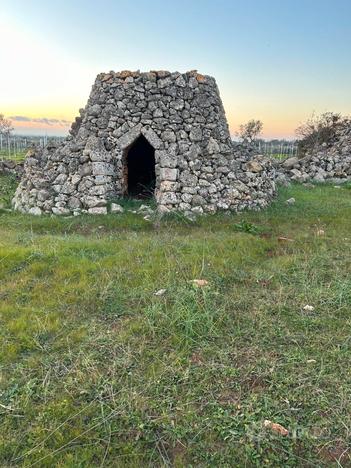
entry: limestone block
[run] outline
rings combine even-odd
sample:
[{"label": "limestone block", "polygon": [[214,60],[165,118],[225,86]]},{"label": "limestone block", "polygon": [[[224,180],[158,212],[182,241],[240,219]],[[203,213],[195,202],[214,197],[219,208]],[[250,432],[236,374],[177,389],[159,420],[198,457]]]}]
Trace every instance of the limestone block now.
[{"label": "limestone block", "polygon": [[166,142],[175,142],[176,140],[176,136],[174,132],[175,131],[169,130],[165,130],[162,134],[162,139]]},{"label": "limestone block", "polygon": [[299,160],[297,157],[292,157],[287,159],[281,164],[283,168],[287,169],[291,169],[292,168],[297,164],[298,164]]},{"label": "limestone block", "polygon": [[106,205],[106,200],[104,199],[102,199],[96,196],[87,196],[84,198],[84,202],[86,206],[90,208],[97,207],[101,207]]},{"label": "limestone block", "polygon": [[167,151],[163,150],[157,150],[159,151],[155,151],[155,158],[158,163],[160,167],[164,167],[175,168],[177,165],[177,161],[175,156],[171,156]]},{"label": "limestone block", "polygon": [[250,172],[254,173],[258,173],[262,171],[263,170],[263,166],[258,162],[254,160],[250,161],[246,164],[246,169]]},{"label": "limestone block", "polygon": [[62,173],[60,174],[55,178],[54,183],[56,185],[60,185],[64,184],[67,179],[68,176],[65,174]]},{"label": "limestone block", "polygon": [[141,129],[141,133],[148,141],[153,147],[153,148],[157,149],[161,147],[162,145],[162,141],[155,132],[152,128],[146,127],[142,127]]},{"label": "limestone block", "polygon": [[102,162],[93,162],[92,165],[92,172],[94,176],[102,175],[103,176],[113,175],[115,171],[113,164]]},{"label": "limestone block", "polygon": [[197,185],[198,179],[196,175],[189,171],[186,170],[182,172],[180,176],[180,180],[183,184],[185,186],[192,187]]},{"label": "limestone block", "polygon": [[97,185],[103,185],[108,184],[111,182],[112,178],[111,176],[102,175],[98,175],[94,177],[94,184]]},{"label": "limestone block", "polygon": [[35,216],[39,216],[42,214],[42,210],[39,207],[35,206],[37,207],[33,207],[29,209],[28,213]]},{"label": "limestone block", "polygon": [[174,182],[167,180],[163,180],[165,181],[161,181],[159,190],[162,191],[171,191],[175,192],[178,191],[179,187],[179,183],[178,182]]},{"label": "limestone block", "polygon": [[96,117],[100,115],[101,111],[101,106],[98,104],[94,104],[88,108],[88,115],[92,116],[96,116]]},{"label": "limestone block", "polygon": [[98,215],[106,215],[107,213],[107,208],[105,207],[92,207],[94,208],[89,208],[88,212],[89,214]]},{"label": "limestone block", "polygon": [[157,82],[158,88],[162,88],[161,89],[171,85],[172,83],[172,81],[170,77],[166,77],[166,78],[158,80],[158,84]]},{"label": "limestone block", "polygon": [[72,196],[68,201],[68,205],[71,210],[75,210],[76,209],[81,208],[82,204],[79,198]]},{"label": "limestone block", "polygon": [[38,201],[39,201],[43,202],[49,198],[50,196],[50,192],[47,190],[40,190],[38,193],[38,197],[37,195]]},{"label": "limestone block", "polygon": [[190,131],[190,135],[189,136],[191,141],[196,142],[201,141],[202,139],[202,131],[200,127],[195,127]]},{"label": "limestone block", "polygon": [[80,175],[83,177],[92,174],[92,167],[90,163],[84,163],[86,164],[82,164],[79,168]]},{"label": "limestone block", "polygon": [[173,168],[161,168],[160,171],[160,180],[163,181],[167,180],[168,181],[175,181],[177,180],[178,170]]},{"label": "limestone block", "polygon": [[52,208],[52,213],[56,215],[69,215],[70,213],[69,209],[62,207],[56,207],[56,206]]},{"label": "limestone block", "polygon": [[218,143],[215,139],[211,137],[209,140],[208,144],[206,148],[208,153],[210,154],[214,154],[219,152],[220,150],[219,144]]},{"label": "limestone block", "polygon": [[122,206],[118,204],[114,203],[112,203],[111,206],[111,213],[115,214],[119,214],[124,212],[124,210]]},{"label": "limestone block", "polygon": [[176,193],[172,192],[160,192],[158,198],[158,202],[161,204],[169,205],[173,205],[178,203],[178,197]]},{"label": "limestone block", "polygon": [[66,182],[61,188],[61,193],[66,194],[71,194],[75,191],[75,187],[72,183]]},{"label": "limestone block", "polygon": [[176,86],[178,86],[182,88],[184,88],[186,86],[186,82],[183,77],[184,76],[180,75],[179,76],[175,81]]}]

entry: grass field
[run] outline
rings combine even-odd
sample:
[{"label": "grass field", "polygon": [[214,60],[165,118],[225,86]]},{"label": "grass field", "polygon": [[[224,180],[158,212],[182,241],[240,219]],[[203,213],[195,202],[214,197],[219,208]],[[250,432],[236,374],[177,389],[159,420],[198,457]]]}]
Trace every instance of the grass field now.
[{"label": "grass field", "polygon": [[22,150],[18,150],[15,155],[11,149],[10,156],[9,155],[8,150],[4,149],[2,150],[0,150],[0,160],[5,159],[5,160],[10,159],[12,160],[10,161],[23,161],[25,158],[26,153],[27,155],[28,149]]},{"label": "grass field", "polygon": [[[0,211],[0,417],[1,421],[0,466],[76,467],[203,466],[351,466],[351,386],[351,276],[351,192],[348,188],[291,186],[280,190],[279,198],[267,211],[203,217],[193,224],[175,216],[162,221],[158,229],[132,212],[114,216],[61,218],[33,217]],[[14,182],[2,176],[0,198],[7,204]],[[268,419],[290,430],[284,437],[263,425]],[[207,279],[208,286],[194,287],[192,279]],[[283,201],[294,196],[297,203],[288,207]],[[167,290],[162,296],[153,294],[162,288]]]}]

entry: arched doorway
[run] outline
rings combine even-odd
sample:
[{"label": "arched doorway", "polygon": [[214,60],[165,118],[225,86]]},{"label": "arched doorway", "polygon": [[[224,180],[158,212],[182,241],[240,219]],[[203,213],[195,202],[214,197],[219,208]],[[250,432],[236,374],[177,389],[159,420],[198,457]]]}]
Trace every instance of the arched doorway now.
[{"label": "arched doorway", "polygon": [[131,145],[126,151],[125,157],[126,171],[126,195],[131,197],[140,198],[151,198],[154,194],[156,181],[155,168],[155,152],[152,146],[142,134]]}]

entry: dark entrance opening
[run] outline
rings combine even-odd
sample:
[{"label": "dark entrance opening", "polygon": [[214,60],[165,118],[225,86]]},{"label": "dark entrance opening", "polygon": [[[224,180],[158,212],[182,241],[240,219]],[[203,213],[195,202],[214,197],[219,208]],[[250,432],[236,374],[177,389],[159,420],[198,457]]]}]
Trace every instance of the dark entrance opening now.
[{"label": "dark entrance opening", "polygon": [[127,176],[127,195],[132,197],[141,198],[151,198],[154,194],[156,180],[155,169],[155,160],[154,149],[150,143],[146,139],[142,134],[128,149],[126,154]]}]

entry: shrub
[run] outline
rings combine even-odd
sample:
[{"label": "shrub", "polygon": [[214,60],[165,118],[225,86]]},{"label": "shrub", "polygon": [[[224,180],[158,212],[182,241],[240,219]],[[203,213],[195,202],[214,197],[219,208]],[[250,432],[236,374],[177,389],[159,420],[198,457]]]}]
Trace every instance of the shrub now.
[{"label": "shrub", "polygon": [[313,115],[305,122],[300,125],[296,130],[296,134],[300,139],[298,146],[299,153],[302,157],[307,152],[324,143],[328,144],[332,143],[339,129],[347,123],[348,118],[341,116],[341,114],[331,112],[327,112],[320,115]]}]

